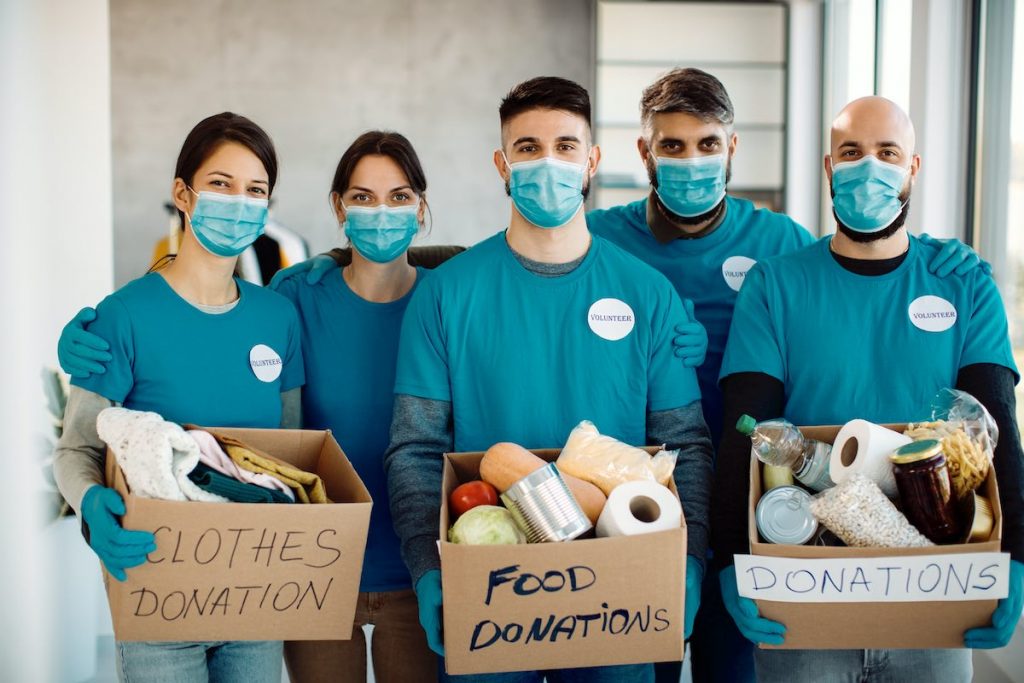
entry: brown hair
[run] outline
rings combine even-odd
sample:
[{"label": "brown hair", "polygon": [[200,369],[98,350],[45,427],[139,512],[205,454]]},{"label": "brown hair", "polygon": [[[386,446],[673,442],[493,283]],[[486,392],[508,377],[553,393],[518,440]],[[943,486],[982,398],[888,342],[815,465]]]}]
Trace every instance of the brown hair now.
[{"label": "brown hair", "polygon": [[643,91],[640,104],[641,120],[645,129],[649,128],[654,115],[658,113],[684,113],[691,114],[705,121],[713,120],[727,127],[732,126],[734,119],[733,105],[725,88],[717,78],[708,73],[696,68],[676,68],[662,76]]}]

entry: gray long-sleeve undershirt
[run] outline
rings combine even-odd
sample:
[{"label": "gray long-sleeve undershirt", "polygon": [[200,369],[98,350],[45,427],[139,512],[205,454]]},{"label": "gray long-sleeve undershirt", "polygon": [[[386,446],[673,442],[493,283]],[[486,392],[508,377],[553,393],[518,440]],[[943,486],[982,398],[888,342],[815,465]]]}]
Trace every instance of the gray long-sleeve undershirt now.
[{"label": "gray long-sleeve undershirt", "polygon": [[[415,584],[428,571],[441,568],[437,546],[443,454],[454,449],[453,411],[451,402],[396,394],[389,447],[384,459],[393,522],[401,543],[401,553]],[[708,542],[710,494],[712,478],[712,449],[709,432],[703,417],[700,400],[686,406],[647,414],[646,434],[649,444],[666,444],[680,450],[673,476],[683,504],[687,527],[688,553],[703,564]],[[566,264],[545,264],[529,260],[513,251],[514,255],[525,268],[538,275],[556,277],[571,272],[582,262],[582,258]]]}]

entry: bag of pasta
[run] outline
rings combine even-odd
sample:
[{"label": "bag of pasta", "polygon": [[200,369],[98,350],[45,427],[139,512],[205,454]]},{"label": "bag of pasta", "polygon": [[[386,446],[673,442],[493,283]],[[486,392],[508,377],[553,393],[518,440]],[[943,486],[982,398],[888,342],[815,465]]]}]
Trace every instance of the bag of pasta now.
[{"label": "bag of pasta", "polygon": [[994,420],[983,405],[974,397],[963,391],[947,388],[940,391],[933,400],[930,422],[910,423],[904,433],[914,440],[935,439],[941,442],[953,488],[958,499],[963,499],[984,482],[990,470],[995,446],[998,440],[998,428]]}]

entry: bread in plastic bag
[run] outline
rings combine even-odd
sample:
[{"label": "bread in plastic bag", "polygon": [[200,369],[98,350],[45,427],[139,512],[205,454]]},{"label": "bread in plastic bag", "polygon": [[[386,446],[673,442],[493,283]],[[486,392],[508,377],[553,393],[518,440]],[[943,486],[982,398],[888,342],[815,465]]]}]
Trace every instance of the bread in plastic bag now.
[{"label": "bread in plastic bag", "polygon": [[853,474],[841,483],[813,497],[809,507],[816,519],[849,546],[856,547],[921,547],[934,546],[933,542],[920,533],[894,505],[874,482],[861,474]]},{"label": "bread in plastic bag", "polygon": [[619,484],[636,480],[652,480],[667,486],[675,467],[678,451],[660,451],[653,457],[642,449],[628,445],[609,436],[601,435],[592,422],[584,420],[572,430],[562,451],[557,460],[557,467],[563,472],[595,484],[607,495]]}]

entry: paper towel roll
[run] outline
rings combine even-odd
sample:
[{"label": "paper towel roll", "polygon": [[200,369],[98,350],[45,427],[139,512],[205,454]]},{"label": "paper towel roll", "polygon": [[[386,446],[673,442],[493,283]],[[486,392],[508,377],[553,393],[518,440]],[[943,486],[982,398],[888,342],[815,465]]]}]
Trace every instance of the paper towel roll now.
[{"label": "paper towel roll", "polygon": [[612,490],[598,520],[596,532],[599,537],[633,535],[668,530],[679,528],[682,515],[682,509],[678,497],[667,487],[650,480],[638,480],[621,484]]},{"label": "paper towel roll", "polygon": [[888,498],[895,498],[898,494],[889,456],[898,448],[912,441],[909,437],[897,432],[861,419],[849,421],[840,431],[832,447],[829,471],[830,476],[837,485],[855,473],[860,473],[874,481]]}]

